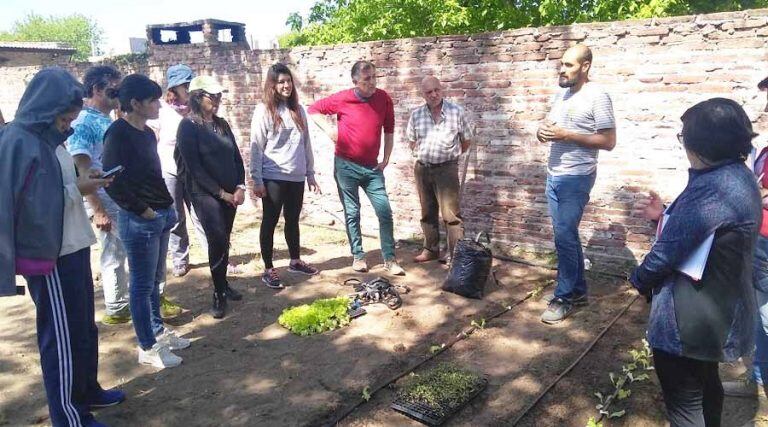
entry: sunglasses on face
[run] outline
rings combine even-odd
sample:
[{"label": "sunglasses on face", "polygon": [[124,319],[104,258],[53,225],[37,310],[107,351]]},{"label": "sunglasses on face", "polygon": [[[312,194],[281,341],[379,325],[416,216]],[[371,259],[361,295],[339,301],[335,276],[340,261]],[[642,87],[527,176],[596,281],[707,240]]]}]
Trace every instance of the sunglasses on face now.
[{"label": "sunglasses on face", "polygon": [[218,102],[221,100],[222,96],[222,94],[221,93],[217,94],[212,94],[205,92],[203,94],[204,98],[205,97],[211,100],[211,101]]}]

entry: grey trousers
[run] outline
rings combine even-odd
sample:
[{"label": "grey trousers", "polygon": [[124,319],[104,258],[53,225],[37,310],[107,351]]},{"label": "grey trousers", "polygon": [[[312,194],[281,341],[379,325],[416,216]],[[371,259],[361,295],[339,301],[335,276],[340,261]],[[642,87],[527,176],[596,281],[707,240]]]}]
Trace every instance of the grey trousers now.
[{"label": "grey trousers", "polygon": [[207,253],[207,242],[203,228],[190,202],[185,194],[184,183],[175,176],[168,174],[164,174],[163,178],[170,193],[174,201],[174,208],[178,218],[178,222],[171,231],[168,251],[171,257],[174,268],[180,268],[186,266],[189,262],[189,249],[190,241],[186,223],[187,216],[184,210],[189,211],[189,216],[196,233],[198,241],[202,247],[203,252]]}]

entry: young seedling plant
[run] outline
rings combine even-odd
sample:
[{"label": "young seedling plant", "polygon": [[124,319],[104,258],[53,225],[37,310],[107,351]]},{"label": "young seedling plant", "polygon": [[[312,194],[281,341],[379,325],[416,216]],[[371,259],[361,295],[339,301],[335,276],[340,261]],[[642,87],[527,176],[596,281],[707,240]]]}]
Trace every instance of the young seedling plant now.
[{"label": "young seedling plant", "polygon": [[650,378],[647,372],[653,370],[650,347],[647,341],[643,339],[643,346],[638,349],[630,349],[628,353],[633,358],[631,362],[622,366],[622,370],[620,374],[609,372],[609,378],[614,388],[610,394],[606,395],[598,391],[594,393],[599,402],[595,407],[600,412],[597,418],[592,417],[588,420],[587,427],[602,427],[602,420],[606,417],[609,419],[622,417],[626,414],[626,410],[622,409],[613,411],[610,408],[613,403],[624,400],[630,397],[632,393],[630,386],[632,383],[645,381]]}]

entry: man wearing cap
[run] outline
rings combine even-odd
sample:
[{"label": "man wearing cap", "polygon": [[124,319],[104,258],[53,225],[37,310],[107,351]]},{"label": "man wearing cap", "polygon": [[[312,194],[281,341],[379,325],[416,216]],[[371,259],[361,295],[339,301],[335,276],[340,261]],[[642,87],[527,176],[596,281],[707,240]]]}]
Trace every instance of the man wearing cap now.
[{"label": "man wearing cap", "polygon": [[[102,156],[104,135],[112,122],[110,114],[117,106],[117,88],[121,80],[121,73],[112,66],[94,66],[86,71],[83,81],[87,98],[76,120],[72,122],[73,133],[67,140],[67,148],[74,159],[80,175],[88,177],[90,169],[102,170]],[[88,213],[98,232],[98,237],[101,247],[100,263],[101,281],[105,303],[105,314],[101,322],[109,325],[129,322],[131,318],[129,307],[128,278],[126,264],[126,252],[118,233],[117,221],[118,207],[103,188],[97,192],[85,196]]]},{"label": "man wearing cap", "polygon": [[[393,147],[394,111],[392,99],[386,92],[376,87],[376,69],[373,63],[366,61],[358,61],[353,66],[351,72],[354,88],[342,91],[315,102],[308,110],[309,115],[335,143],[334,175],[345,214],[346,228],[354,260],[352,265],[353,271],[366,272],[368,268],[363,249],[360,225],[360,209],[359,190],[361,187],[368,197],[379,221],[380,244],[385,270],[394,275],[405,275],[404,271],[396,262],[392,212],[386,189],[383,170],[388,164]],[[383,160],[379,162],[378,157],[383,131],[384,135]],[[335,115],[338,123],[334,124],[327,119],[327,115]]]},{"label": "man wearing cap", "polygon": [[[192,69],[184,64],[177,64],[168,68],[166,75],[166,92],[164,98],[160,100],[161,106],[158,119],[148,121],[147,125],[155,132],[158,142],[157,146],[163,178],[173,199],[178,221],[171,231],[168,251],[171,257],[173,268],[173,276],[178,277],[184,276],[189,270],[189,236],[187,230],[185,208],[190,211],[190,215],[193,225],[197,231],[198,239],[205,247],[205,238],[200,224],[185,193],[185,188],[182,181],[177,178],[177,167],[173,156],[176,145],[176,137],[178,128],[181,121],[188,113],[189,85],[194,76]],[[160,291],[161,315],[166,318],[178,315],[183,309],[165,296],[165,280],[159,284]]]},{"label": "man wearing cap", "polygon": [[439,255],[439,214],[441,213],[447,232],[447,241],[448,253],[443,256],[446,260],[450,258],[457,240],[463,237],[462,219],[460,214],[459,197],[458,157],[469,148],[472,131],[463,108],[455,104],[443,99],[441,84],[437,78],[430,76],[423,79],[421,86],[421,93],[426,103],[412,111],[407,127],[406,134],[410,146],[417,158],[414,169],[414,174],[421,207],[421,223],[424,235],[424,242],[422,252],[414,258],[414,262],[424,262],[437,259]]}]

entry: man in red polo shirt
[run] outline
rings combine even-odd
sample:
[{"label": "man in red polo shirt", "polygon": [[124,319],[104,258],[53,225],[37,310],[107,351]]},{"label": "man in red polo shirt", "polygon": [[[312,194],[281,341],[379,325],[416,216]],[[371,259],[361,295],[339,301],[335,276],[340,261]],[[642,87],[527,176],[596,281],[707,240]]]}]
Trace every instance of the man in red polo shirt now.
[{"label": "man in red polo shirt", "polygon": [[[360,227],[360,209],[359,188],[363,189],[372,204],[379,221],[381,249],[386,270],[395,275],[405,275],[404,270],[398,265],[395,257],[392,213],[385,186],[383,171],[389,161],[393,146],[394,120],[393,102],[386,92],[376,88],[376,68],[370,61],[358,61],[352,66],[351,77],[355,86],[315,102],[308,110],[309,115],[335,143],[334,175],[345,214],[346,228],[354,261],[352,265],[353,271],[364,272],[368,270],[362,245],[362,237]],[[384,152],[382,162],[378,161],[381,139],[382,127],[384,131]],[[337,125],[328,120],[327,115],[336,115]]]}]

